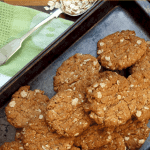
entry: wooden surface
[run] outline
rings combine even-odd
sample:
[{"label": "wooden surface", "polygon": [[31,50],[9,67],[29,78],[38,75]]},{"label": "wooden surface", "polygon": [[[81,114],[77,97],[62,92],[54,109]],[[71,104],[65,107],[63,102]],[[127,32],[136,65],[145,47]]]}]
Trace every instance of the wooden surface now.
[{"label": "wooden surface", "polygon": [[47,6],[47,4],[49,0],[1,0],[9,4],[16,5],[29,6]]}]

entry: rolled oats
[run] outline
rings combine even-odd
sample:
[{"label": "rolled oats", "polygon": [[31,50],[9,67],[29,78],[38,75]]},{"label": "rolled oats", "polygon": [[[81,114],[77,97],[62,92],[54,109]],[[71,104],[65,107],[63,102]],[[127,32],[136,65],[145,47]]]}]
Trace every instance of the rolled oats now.
[{"label": "rolled oats", "polygon": [[62,5],[61,2],[60,0],[51,0],[48,2],[48,6],[45,6],[44,9],[47,10],[53,10],[55,8],[60,8],[62,6],[62,10],[67,13],[71,15],[77,15],[81,14],[91,7],[94,2],[98,0],[62,0]]}]

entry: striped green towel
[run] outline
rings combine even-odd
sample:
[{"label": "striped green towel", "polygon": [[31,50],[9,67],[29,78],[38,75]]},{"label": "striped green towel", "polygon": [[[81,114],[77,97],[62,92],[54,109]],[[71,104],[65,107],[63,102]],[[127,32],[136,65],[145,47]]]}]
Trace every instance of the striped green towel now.
[{"label": "striped green towel", "polygon": [[[54,19],[41,27],[23,42],[22,46],[4,65],[0,66],[0,87],[2,86],[12,77],[28,63],[36,56],[55,39],[62,33],[71,25],[74,23],[70,21],[64,19],[58,18]],[[15,6],[7,4],[3,2],[0,2],[0,48],[12,40],[16,38],[19,38],[29,31],[32,28],[40,22],[49,16],[50,15],[33,9],[21,6]]]}]

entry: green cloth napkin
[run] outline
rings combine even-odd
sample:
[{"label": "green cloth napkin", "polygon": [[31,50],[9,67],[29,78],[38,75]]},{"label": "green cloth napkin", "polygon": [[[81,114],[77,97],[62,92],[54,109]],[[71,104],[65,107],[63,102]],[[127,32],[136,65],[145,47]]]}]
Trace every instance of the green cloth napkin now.
[{"label": "green cloth napkin", "polygon": [[[41,27],[26,39],[22,44],[22,46],[4,65],[0,66],[0,87],[5,83],[4,79],[4,77],[8,77],[8,79],[5,79],[6,80],[10,79],[12,77],[28,63],[36,56],[46,47],[62,33],[71,25],[74,23],[70,21],[64,19],[58,18],[47,23]],[[1,2],[0,3],[0,48],[12,40],[16,38],[19,38],[29,31],[32,28],[40,22],[49,16],[49,14],[38,11],[27,7],[19,6],[15,6]]]}]

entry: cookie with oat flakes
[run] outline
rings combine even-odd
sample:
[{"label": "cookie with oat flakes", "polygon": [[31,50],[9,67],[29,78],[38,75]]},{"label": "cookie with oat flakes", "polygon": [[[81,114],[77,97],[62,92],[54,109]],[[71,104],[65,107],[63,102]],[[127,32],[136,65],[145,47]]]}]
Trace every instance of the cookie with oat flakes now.
[{"label": "cookie with oat flakes", "polygon": [[131,68],[130,70],[132,74],[133,73],[139,71],[146,70],[150,70],[150,60],[149,62],[150,58],[150,41],[147,41],[147,49],[145,55],[144,53],[144,57],[143,55],[140,60],[135,63]]},{"label": "cookie with oat flakes", "polygon": [[120,32],[116,32],[110,35],[109,35],[102,39],[98,41],[97,46],[98,50],[97,51],[98,57],[96,58],[100,61],[101,65],[112,70],[121,70],[126,68],[132,65],[143,56],[146,51],[147,44],[144,39],[143,39],[139,37],[135,36],[136,35],[134,31],[126,30],[125,32],[124,30]]},{"label": "cookie with oat flakes", "polygon": [[89,87],[87,89],[87,95],[88,103],[87,101],[84,105],[84,109],[86,112],[90,112],[89,116],[96,121],[97,124],[104,124],[105,127],[112,127],[118,126],[122,124],[126,123],[127,120],[131,118],[130,111],[128,107],[128,103],[125,100],[128,90],[129,86],[128,82],[126,78],[122,76],[117,74],[116,72],[106,71],[107,72],[100,73],[100,79],[98,80],[93,84]]},{"label": "cookie with oat flakes", "polygon": [[124,140],[120,135],[116,133],[116,137],[110,142],[112,143],[108,143],[108,144],[101,147],[95,150],[126,150],[126,146]]},{"label": "cookie with oat flakes", "polygon": [[107,144],[111,142],[114,135],[112,137],[113,132],[112,134],[113,130],[112,129],[112,133],[110,128],[110,133],[106,131],[108,129],[99,127],[99,125],[95,125],[91,126],[80,135],[79,136],[75,138],[75,142],[74,144],[75,146],[82,147],[82,149],[95,149]]},{"label": "cookie with oat flakes", "polygon": [[99,71],[101,68],[101,67],[96,58],[89,54],[81,54],[77,53],[62,63],[62,64],[57,70],[56,75],[54,78],[54,91],[58,92],[59,91],[69,89],[76,90],[85,93],[85,89],[98,79]]},{"label": "cookie with oat flakes", "polygon": [[24,150],[24,149],[23,145],[18,142],[20,141],[14,141],[12,142],[5,142],[0,148],[0,150]]},{"label": "cookie with oat flakes", "polygon": [[25,87],[21,87],[16,93],[14,93],[10,102],[5,109],[6,114],[8,122],[17,128],[23,128],[26,124],[27,126],[28,122],[34,118],[44,119],[45,112],[47,104],[49,100],[49,99],[46,95],[45,96],[43,91],[37,89],[33,91],[29,90],[29,86],[23,86]]},{"label": "cookie with oat flakes", "polygon": [[140,71],[136,72],[129,76],[127,80],[128,80],[130,88],[129,91],[130,91],[129,93],[132,100],[129,104],[129,108],[133,111],[131,111],[132,115],[133,115],[140,121],[144,121],[150,119],[150,77],[149,75],[150,71],[146,70],[148,71]]},{"label": "cookie with oat flakes", "polygon": [[46,119],[47,123],[59,134],[63,136],[70,137],[74,136],[78,136],[80,134],[89,127],[91,123],[91,119],[89,118],[88,114],[85,113],[83,107],[83,103],[85,102],[85,98],[83,94],[78,92],[79,91],[74,91],[70,89],[68,90],[66,90],[58,92],[56,95],[51,98],[47,106]]},{"label": "cookie with oat flakes", "polygon": [[55,133],[50,132],[47,123],[43,121],[35,122],[37,121],[31,121],[28,126],[27,126],[24,128],[22,133],[23,139],[22,141],[25,149],[28,150],[34,149],[35,150],[55,150],[53,149],[68,150],[72,148],[74,142],[74,138],[68,138],[62,137],[59,135]]},{"label": "cookie with oat flakes", "polygon": [[142,146],[149,135],[150,130],[147,126],[148,121],[142,122],[140,122],[134,118],[135,119],[129,119],[127,123],[118,127],[117,127],[115,131],[119,133],[123,138],[126,146],[127,146],[127,148],[131,150],[140,149],[141,145]]}]

